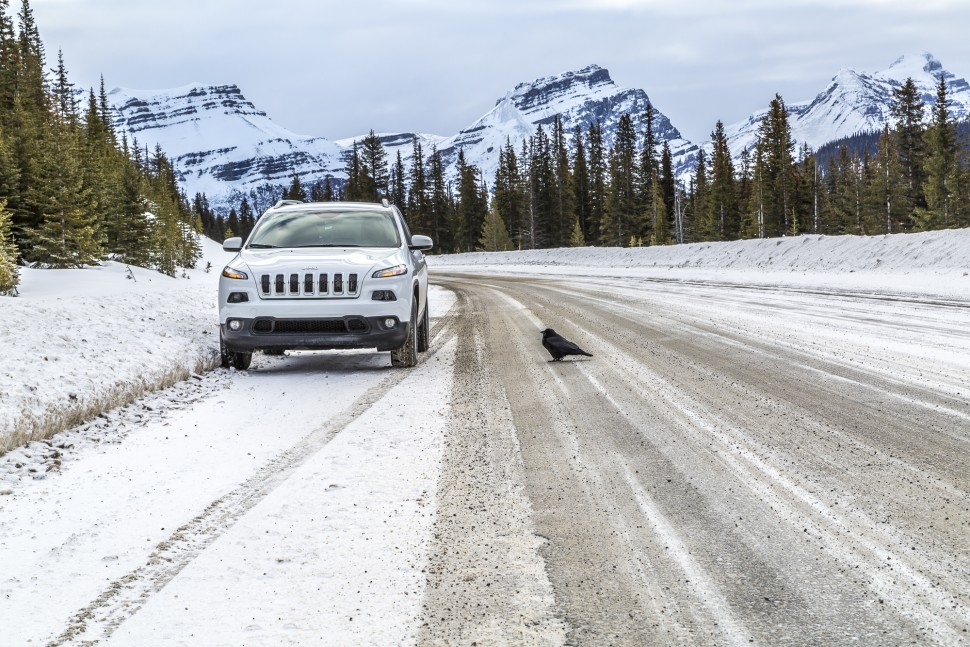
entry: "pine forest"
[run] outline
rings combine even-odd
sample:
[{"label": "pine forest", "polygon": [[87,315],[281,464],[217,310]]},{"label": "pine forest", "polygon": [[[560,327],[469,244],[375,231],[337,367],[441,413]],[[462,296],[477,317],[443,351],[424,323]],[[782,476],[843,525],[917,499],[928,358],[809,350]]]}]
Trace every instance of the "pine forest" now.
[{"label": "pine forest", "polygon": [[654,135],[654,113],[621,116],[608,142],[601,124],[591,123],[568,132],[558,117],[522,142],[507,141],[500,151],[496,176],[488,178],[458,150],[454,174],[446,174],[442,153],[415,140],[408,168],[398,154],[391,161],[374,131],[354,144],[346,158],[346,178],[330,178],[306,186],[294,171],[289,186],[268,185],[252,191],[227,213],[216,213],[203,193],[188,199],[178,185],[176,171],[161,149],[148,150],[114,130],[103,81],[98,91],[77,92],[59,53],[56,68],[46,69],[44,49],[27,0],[16,18],[9,16],[9,0],[0,0],[0,295],[15,290],[19,264],[53,268],[80,267],[107,259],[154,268],[171,275],[195,263],[200,254],[196,231],[218,241],[231,236],[247,236],[262,212],[278,199],[376,201],[386,198],[402,210],[412,231],[432,236],[438,253],[597,245],[625,247],[817,234],[878,235],[970,226],[970,151],[966,124],[958,124],[950,114],[947,81],[941,77],[933,103],[926,105],[911,78],[893,92],[890,123],[879,133],[866,133],[813,151],[793,141],[785,102],[778,94],[771,100],[751,150],[731,151],[723,123],[714,125],[709,152],[698,150],[694,174],[686,184],[675,175],[668,145]]}]

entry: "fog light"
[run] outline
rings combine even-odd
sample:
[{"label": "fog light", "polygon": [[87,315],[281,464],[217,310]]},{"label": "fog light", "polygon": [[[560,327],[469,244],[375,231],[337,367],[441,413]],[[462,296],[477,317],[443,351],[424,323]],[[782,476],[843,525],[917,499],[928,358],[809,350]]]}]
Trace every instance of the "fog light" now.
[{"label": "fog light", "polygon": [[384,320],[384,326],[387,328],[392,328],[394,327],[396,322],[395,319],[389,318],[388,318]]},{"label": "fog light", "polygon": [[237,331],[241,330],[242,326],[242,322],[239,320],[233,319],[228,321],[228,326],[231,331]]}]

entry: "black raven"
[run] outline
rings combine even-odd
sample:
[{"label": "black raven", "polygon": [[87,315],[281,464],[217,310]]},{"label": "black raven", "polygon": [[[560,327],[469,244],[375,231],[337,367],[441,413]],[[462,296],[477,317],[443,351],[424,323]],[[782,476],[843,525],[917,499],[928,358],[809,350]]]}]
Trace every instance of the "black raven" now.
[{"label": "black raven", "polygon": [[564,356],[571,355],[583,355],[592,357],[592,355],[581,349],[573,343],[567,340],[558,334],[550,327],[542,331],[542,344],[551,355],[554,361],[560,361]]}]

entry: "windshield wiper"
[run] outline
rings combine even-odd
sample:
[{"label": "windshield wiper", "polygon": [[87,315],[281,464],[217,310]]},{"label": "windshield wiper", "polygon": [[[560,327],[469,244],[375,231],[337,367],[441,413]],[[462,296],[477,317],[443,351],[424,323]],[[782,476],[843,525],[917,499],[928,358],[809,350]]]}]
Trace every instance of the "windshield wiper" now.
[{"label": "windshield wiper", "polygon": [[293,246],[299,248],[332,248],[337,247],[341,248],[348,247],[360,247],[360,245],[352,244],[314,244],[310,245],[305,245]]},{"label": "windshield wiper", "polygon": [[248,248],[262,249],[277,248],[279,247],[275,245],[257,243],[253,243],[249,245],[248,244]]}]

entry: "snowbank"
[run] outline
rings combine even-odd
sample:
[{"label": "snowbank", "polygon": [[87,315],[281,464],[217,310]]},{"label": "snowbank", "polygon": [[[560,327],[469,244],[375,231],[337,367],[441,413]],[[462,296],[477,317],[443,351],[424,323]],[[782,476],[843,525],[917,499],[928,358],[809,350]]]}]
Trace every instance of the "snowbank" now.
[{"label": "snowbank", "polygon": [[138,397],[215,366],[218,361],[218,318],[216,301],[218,274],[230,256],[217,244],[205,238],[201,269],[212,263],[209,273],[202,269],[188,270],[174,278],[144,269],[111,262],[80,270],[22,270],[19,297],[0,297],[0,453],[34,440],[45,438]]},{"label": "snowbank", "polygon": [[490,271],[503,271],[508,273],[614,275],[621,269],[623,274],[637,277],[785,285],[803,287],[838,287],[952,297],[970,297],[970,228],[912,234],[897,234],[872,237],[815,235],[782,238],[635,248],[577,248],[532,250],[512,252],[483,252],[429,257],[432,267],[447,269],[492,267]]}]

